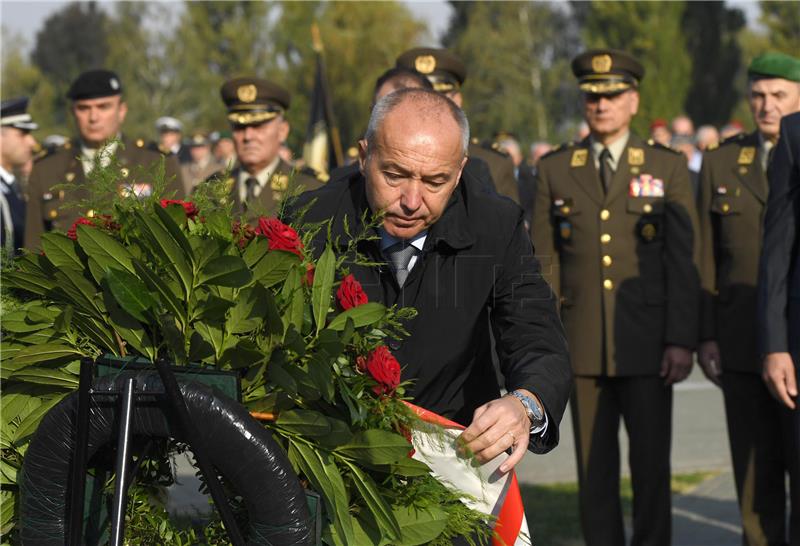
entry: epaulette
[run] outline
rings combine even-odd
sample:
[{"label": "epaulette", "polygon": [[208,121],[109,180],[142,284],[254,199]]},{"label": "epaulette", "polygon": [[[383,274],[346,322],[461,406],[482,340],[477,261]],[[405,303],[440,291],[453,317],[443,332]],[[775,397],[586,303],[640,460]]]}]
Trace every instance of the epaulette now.
[{"label": "epaulette", "polygon": [[558,153],[575,147],[576,143],[575,141],[571,141],[562,143],[554,147],[548,152],[542,155],[540,159],[543,159],[558,154]]},{"label": "epaulette", "polygon": [[731,144],[736,143],[744,139],[748,135],[743,132],[729,137],[723,140],[719,144],[719,146],[722,146]]},{"label": "epaulette", "polygon": [[680,155],[683,153],[680,151],[664,145],[657,142],[651,138],[646,141],[649,147],[670,152],[676,155]]},{"label": "epaulette", "polygon": [[330,178],[328,174],[317,170],[305,164],[298,172],[305,175],[312,177],[323,183],[327,182]]}]

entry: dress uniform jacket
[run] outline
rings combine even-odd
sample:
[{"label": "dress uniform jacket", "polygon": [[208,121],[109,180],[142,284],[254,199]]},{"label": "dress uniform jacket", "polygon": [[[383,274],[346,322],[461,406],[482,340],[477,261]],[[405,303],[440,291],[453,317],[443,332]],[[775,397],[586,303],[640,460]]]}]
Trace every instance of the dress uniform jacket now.
[{"label": "dress uniform jacket", "polygon": [[[546,434],[533,440],[531,450],[546,453],[558,443],[558,428],[572,384],[565,338],[550,291],[542,277],[523,223],[522,210],[510,200],[487,193],[479,182],[464,174],[440,219],[429,228],[422,252],[401,290],[389,268],[347,264],[372,301],[414,307],[419,314],[405,325],[411,335],[403,340],[389,340],[388,345],[403,367],[402,380],[413,380],[409,392],[415,403],[465,425],[470,424],[475,408],[501,395],[492,362],[489,320],[494,328],[497,350],[507,389],[526,388],[540,397],[550,419]],[[332,219],[332,236],[346,246],[345,221],[350,222],[350,234],[361,233],[360,218],[368,208],[363,175],[356,170],[346,177],[332,180],[322,189],[302,195],[296,207],[317,199],[303,219],[310,223]],[[362,241],[358,249],[375,262],[385,262],[377,240]],[[319,255],[326,245],[324,229],[314,242],[314,251]]]},{"label": "dress uniform jacket", "polygon": [[693,348],[696,342],[699,281],[697,263],[699,256],[696,208],[685,160],[680,154],[663,147],[650,145],[631,134],[620,158],[609,191],[605,192],[594,164],[589,138],[576,145],[561,148],[542,158],[539,167],[532,233],[537,255],[542,261],[544,273],[560,296],[562,320],[567,331],[574,371],[578,375],[636,376],[658,374],[665,344]]},{"label": "dress uniform jacket", "polygon": [[24,243],[24,232],[26,209],[26,205],[19,189],[20,183],[12,178],[7,180],[0,175],[0,252],[9,249],[13,252],[21,248]]},{"label": "dress uniform jacket", "polygon": [[[78,141],[74,141],[65,147],[42,159],[35,164],[28,182],[28,212],[26,217],[25,246],[31,249],[38,247],[42,233],[53,230],[66,232],[76,220],[87,213],[69,206],[72,201],[86,197],[85,193],[79,189],[75,190],[53,190],[53,186],[66,183],[76,184],[79,188],[86,180],[81,160],[79,159],[80,149]],[[117,157],[124,169],[123,173],[128,177],[120,185],[136,184],[141,182],[133,179],[140,167],[146,171],[152,165],[161,160],[162,155],[146,148],[143,140],[133,141],[123,138],[121,147],[117,152]],[[165,176],[167,181],[166,196],[172,195],[179,199],[184,197],[184,189],[179,166],[175,156],[166,156],[165,161]],[[142,181],[142,190],[146,191],[145,185],[152,187],[152,181]]]},{"label": "dress uniform jacket", "polygon": [[766,174],[762,169],[759,152],[761,143],[757,132],[728,139],[718,149],[705,153],[702,166],[699,205],[702,257],[701,261],[702,295],[700,340],[715,339],[719,344],[722,369],[728,371],[760,373],[761,369],[753,323],[756,316],[756,290],[763,218],[768,192]]},{"label": "dress uniform jacket", "polygon": [[506,196],[512,199],[516,203],[520,204],[520,198],[516,178],[514,174],[514,165],[509,156],[499,151],[490,148],[486,148],[473,142],[469,146],[467,155],[471,158],[477,158],[483,160],[488,166],[494,186],[498,194]]},{"label": "dress uniform jacket", "polygon": [[[324,185],[324,176],[308,168],[297,170],[281,159],[271,176],[267,186],[263,187],[256,199],[256,203],[246,207],[240,197],[238,181],[243,168],[238,165],[233,168],[226,179],[226,183],[230,186],[229,193],[230,199],[233,204],[233,213],[238,214],[247,214],[255,216],[263,215],[267,216],[276,214],[281,201],[289,192],[297,188],[307,191],[317,189]],[[225,175],[225,171],[221,171],[210,178],[218,178]]]}]

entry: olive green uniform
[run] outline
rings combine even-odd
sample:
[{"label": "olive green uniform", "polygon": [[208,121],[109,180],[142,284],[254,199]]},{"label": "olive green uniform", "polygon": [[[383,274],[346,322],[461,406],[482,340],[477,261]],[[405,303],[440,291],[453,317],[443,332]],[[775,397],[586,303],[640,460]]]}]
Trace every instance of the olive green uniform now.
[{"label": "olive green uniform", "polygon": [[676,345],[691,348],[695,346],[699,297],[697,215],[686,162],[678,152],[645,142],[631,134],[622,152],[607,191],[602,185],[589,139],[556,150],[543,157],[538,168],[538,186],[533,215],[532,237],[544,274],[560,298],[562,319],[566,328],[576,382],[572,408],[579,471],[582,526],[587,544],[624,544],[624,534],[619,496],[619,420],[623,416],[630,439],[630,462],[635,499],[634,544],[670,544],[670,456],[672,391],[659,376],[665,345]]},{"label": "olive green uniform", "polygon": [[[71,207],[70,204],[87,196],[81,187],[86,181],[82,163],[78,156],[81,152],[77,139],[55,152],[43,158],[35,164],[29,179],[27,195],[28,199],[27,208],[25,246],[31,250],[39,247],[42,234],[49,231],[57,231],[66,232],[76,220],[90,212]],[[152,180],[137,179],[133,178],[146,172],[150,166],[162,160],[162,155],[146,148],[143,140],[133,141],[123,138],[121,144],[116,153],[126,179],[120,182],[120,188],[131,187],[138,193],[152,191]],[[184,198],[184,189],[179,164],[174,156],[165,157],[165,174],[167,185],[165,197]],[[76,184],[77,188],[73,190],[56,189],[52,187],[65,183]]]},{"label": "olive green uniform", "polygon": [[[325,176],[309,168],[297,170],[281,159],[269,179],[268,183],[257,196],[254,204],[247,204],[242,202],[238,183],[241,171],[241,166],[234,167],[226,180],[226,184],[229,185],[229,198],[233,205],[233,214],[244,215],[250,220],[258,216],[272,216],[277,214],[281,200],[289,194],[314,190],[320,188],[326,180]],[[211,178],[220,177],[226,173],[219,172]]]},{"label": "olive green uniform", "polygon": [[787,447],[781,431],[781,413],[785,411],[771,396],[761,378],[761,366],[754,324],[756,319],[756,292],[763,220],[768,192],[768,182],[761,164],[764,154],[758,132],[727,139],[719,148],[704,155],[700,181],[700,222],[702,245],[701,271],[703,290],[701,309],[700,340],[716,340],[719,346],[729,439],[745,538],[750,546],[781,544],[785,539],[786,494],[785,481]]},{"label": "olive green uniform", "polygon": [[514,201],[519,204],[520,200],[516,178],[514,174],[514,165],[512,160],[507,154],[489,147],[485,147],[474,141],[470,143],[468,150],[468,156],[478,158],[486,162],[489,168],[497,193],[510,198]]}]

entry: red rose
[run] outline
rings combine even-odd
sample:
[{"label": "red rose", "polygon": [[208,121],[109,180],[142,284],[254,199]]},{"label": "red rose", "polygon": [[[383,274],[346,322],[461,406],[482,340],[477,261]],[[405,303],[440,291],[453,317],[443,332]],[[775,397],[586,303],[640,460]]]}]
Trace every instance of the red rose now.
[{"label": "red rose", "polygon": [[352,274],[348,274],[343,279],[336,293],[339,304],[343,310],[346,310],[368,303],[368,298],[362,288],[362,285],[356,280]]},{"label": "red rose", "polygon": [[190,201],[174,200],[166,199],[162,199],[160,202],[162,207],[166,208],[170,205],[181,205],[184,209],[186,216],[190,219],[194,219],[199,212],[194,203]]},{"label": "red rose", "polygon": [[68,237],[73,240],[77,240],[77,225],[84,225],[95,226],[91,219],[85,217],[81,217],[73,223],[67,233]]},{"label": "red rose", "polygon": [[386,346],[380,345],[369,356],[367,362],[367,370],[370,374],[379,384],[372,388],[375,394],[392,394],[399,384],[401,372],[400,365],[390,352]]},{"label": "red rose", "polygon": [[366,357],[362,355],[358,355],[356,358],[356,368],[358,372],[362,373],[366,372],[367,366],[367,359]]},{"label": "red rose", "polygon": [[291,252],[302,258],[302,253],[303,245],[297,233],[294,229],[275,218],[268,218],[260,217],[258,221],[258,227],[255,233],[267,237],[270,250],[283,250]]},{"label": "red rose", "polygon": [[307,262],[306,267],[306,273],[303,279],[304,284],[309,287],[313,285],[315,273],[315,269],[313,265]]}]

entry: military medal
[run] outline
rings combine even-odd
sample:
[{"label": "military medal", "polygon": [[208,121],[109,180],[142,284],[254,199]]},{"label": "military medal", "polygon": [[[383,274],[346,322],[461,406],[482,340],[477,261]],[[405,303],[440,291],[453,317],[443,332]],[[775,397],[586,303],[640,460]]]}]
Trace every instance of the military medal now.
[{"label": "military medal", "polygon": [[643,226],[641,230],[641,234],[643,239],[648,242],[652,241],[655,237],[657,231],[655,225],[651,223],[648,223]]},{"label": "military medal", "polygon": [[570,240],[572,231],[571,224],[569,221],[563,220],[565,221],[560,222],[559,227],[559,233],[561,240],[566,240],[564,241]]}]

